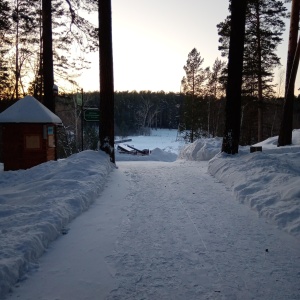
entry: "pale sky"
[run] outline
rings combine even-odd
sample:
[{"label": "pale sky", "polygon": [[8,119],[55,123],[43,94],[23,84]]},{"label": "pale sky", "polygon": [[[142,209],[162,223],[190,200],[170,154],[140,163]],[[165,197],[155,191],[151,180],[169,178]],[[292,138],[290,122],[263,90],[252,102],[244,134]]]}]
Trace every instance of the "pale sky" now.
[{"label": "pale sky", "polygon": [[[225,19],[228,14],[229,0],[112,0],[113,51],[114,55],[114,85],[116,91],[149,90],[154,91],[179,92],[181,79],[185,75],[183,68],[186,62],[188,54],[194,47],[199,51],[201,56],[204,60],[203,67],[211,67],[217,57],[222,58],[218,49],[218,37],[216,25]],[[80,86],[86,91],[93,90],[99,90],[99,78],[98,53],[94,53],[91,57],[92,63],[92,68],[84,72],[79,81]],[[283,44],[279,49],[279,55],[282,59],[281,64],[286,65],[287,44]]]}]

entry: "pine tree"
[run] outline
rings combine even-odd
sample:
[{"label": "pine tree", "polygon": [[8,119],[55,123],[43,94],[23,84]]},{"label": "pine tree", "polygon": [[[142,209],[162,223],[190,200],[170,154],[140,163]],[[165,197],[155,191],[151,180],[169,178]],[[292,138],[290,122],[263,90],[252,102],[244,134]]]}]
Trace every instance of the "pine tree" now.
[{"label": "pine tree", "polygon": [[[68,82],[73,85],[77,85],[76,80],[82,69],[88,68],[91,64],[85,58],[86,53],[97,51],[99,50],[99,45],[98,28],[79,13],[86,12],[97,11],[97,1],[93,0],[52,0],[53,20],[53,44],[54,68],[57,81]],[[69,55],[71,48],[76,48],[79,55]]]},{"label": "pine tree", "polygon": [[196,48],[193,48],[189,54],[186,64],[183,68],[186,74],[186,75],[182,80],[182,91],[185,96],[184,112],[185,118],[186,128],[190,128],[189,142],[194,142],[195,136],[196,131],[202,127],[199,124],[199,111],[200,97],[204,97],[205,93],[205,82],[208,78],[209,68],[203,69],[202,66],[204,60]]},{"label": "pine tree", "polygon": [[43,50],[43,70],[42,68],[43,79],[44,95],[43,102],[46,107],[53,112],[55,112],[55,100],[53,94],[54,79],[53,56],[53,49],[52,26],[52,0],[42,0],[42,8],[43,32],[42,36]]},{"label": "pine tree", "polygon": [[30,61],[35,52],[34,45],[36,42],[36,34],[37,22],[36,11],[40,0],[35,0],[31,1],[27,0],[16,0],[15,3],[10,3],[12,10],[12,21],[14,36],[10,37],[14,42],[15,53],[14,54],[14,64],[15,86],[13,92],[12,90],[11,98],[19,99],[21,95],[25,96],[25,87],[23,82],[23,78],[29,70]]},{"label": "pine tree", "polygon": [[[245,40],[243,75],[243,94],[251,97],[257,101],[258,105],[258,140],[262,140],[263,136],[263,98],[271,96],[274,86],[272,83],[274,74],[273,72],[274,68],[280,65],[280,60],[276,53],[277,47],[282,40],[282,35],[285,27],[283,19],[286,17],[286,9],[282,1],[276,0],[247,0]],[[217,25],[220,37],[219,41],[221,45],[219,48],[224,56],[228,56],[228,47],[230,28],[230,17],[227,17],[225,21]]]},{"label": "pine tree", "polygon": [[[81,8],[89,9],[90,5],[95,4],[95,1],[87,1],[84,6],[80,6],[85,3],[80,2],[82,1],[62,0],[53,0],[53,6],[50,0],[43,0],[43,20],[50,22],[48,23],[43,23],[43,32],[47,29],[46,34],[43,34],[43,71],[44,93],[45,102],[49,108],[53,111],[55,110],[52,87],[54,83],[54,68],[61,78],[68,78],[69,82],[76,83],[69,74],[70,70],[77,71],[81,70],[85,65],[85,60],[78,58],[70,62],[69,48],[72,44],[76,43],[83,52],[97,49],[98,42],[96,40],[98,32],[93,25],[78,14],[77,11]],[[58,29],[54,34],[59,37],[55,41],[52,34],[52,24],[54,25],[53,30]],[[53,19],[55,22],[52,21],[52,9],[53,11]],[[44,7],[46,8],[46,12],[44,11]],[[57,47],[53,47],[54,43]],[[67,23],[65,21],[67,17]],[[66,30],[63,30],[64,26]]]},{"label": "pine tree", "polygon": [[219,101],[224,94],[225,90],[224,86],[222,82],[222,78],[224,70],[226,63],[217,58],[214,63],[212,69],[209,73],[207,85],[208,109],[208,126],[207,130],[210,137],[211,133],[214,137],[218,127],[218,122],[220,114],[221,105],[221,101]]},{"label": "pine tree", "polygon": [[298,0],[293,0],[292,3],[290,27],[289,41],[287,63],[286,77],[285,92],[285,98],[284,107],[280,130],[278,141],[278,146],[283,146],[292,144],[293,115],[294,94],[295,82],[298,66],[299,61],[300,41],[299,41],[297,46],[298,31],[299,29],[299,16],[300,4]]},{"label": "pine tree", "polygon": [[[9,0],[0,4],[7,3],[7,6],[10,11],[8,18],[11,24],[9,31],[9,36],[0,26],[0,36],[6,35],[7,39],[11,44],[7,52],[10,56],[5,57],[5,61],[9,67],[6,72],[11,76],[15,76],[10,81],[14,83],[14,87],[10,91],[11,98],[19,98],[22,94],[26,93],[25,76],[27,83],[29,80],[29,92],[33,94],[41,100],[43,93],[43,66],[42,62],[43,54],[42,45],[41,0]],[[84,53],[98,50],[98,29],[85,18],[78,14],[82,11],[88,12],[95,10],[97,2],[93,0],[52,0],[52,6],[51,10],[52,14],[53,46],[53,65],[55,76],[60,85],[64,85],[67,81],[73,85],[77,85],[76,80],[83,68],[89,67],[89,62],[85,60]],[[78,56],[69,55],[71,47],[75,47],[81,51]],[[4,14],[4,9],[0,11]],[[5,48],[1,47],[1,51]],[[3,55],[0,59],[4,59]]]},{"label": "pine tree", "polygon": [[11,46],[11,42],[10,38],[11,32],[10,33],[11,26],[11,22],[10,15],[11,17],[11,12],[8,1],[1,1],[0,4],[0,101],[8,97],[11,86],[11,81],[9,69],[8,58],[8,53]]},{"label": "pine tree", "polygon": [[225,129],[222,146],[222,151],[228,154],[234,154],[238,153],[240,133],[241,97],[242,76],[245,30],[245,23],[247,0],[232,0],[231,5],[231,20],[230,37],[229,48],[228,71],[228,79],[226,91],[226,102]]}]

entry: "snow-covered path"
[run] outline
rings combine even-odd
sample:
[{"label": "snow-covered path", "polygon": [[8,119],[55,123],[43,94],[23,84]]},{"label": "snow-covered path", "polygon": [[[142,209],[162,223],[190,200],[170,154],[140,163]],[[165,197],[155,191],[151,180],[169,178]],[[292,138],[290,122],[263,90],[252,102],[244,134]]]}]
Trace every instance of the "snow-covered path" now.
[{"label": "snow-covered path", "polygon": [[208,162],[177,161],[173,163],[151,162],[118,162],[119,169],[112,172],[106,188],[90,209],[72,222],[68,233],[52,244],[48,251],[40,260],[40,267],[31,273],[28,279],[23,281],[7,299],[13,300],[18,299],[61,300],[164,299],[168,300],[235,299],[300,299],[300,245],[299,241],[269,224],[246,206],[235,201],[231,192],[206,173]]}]

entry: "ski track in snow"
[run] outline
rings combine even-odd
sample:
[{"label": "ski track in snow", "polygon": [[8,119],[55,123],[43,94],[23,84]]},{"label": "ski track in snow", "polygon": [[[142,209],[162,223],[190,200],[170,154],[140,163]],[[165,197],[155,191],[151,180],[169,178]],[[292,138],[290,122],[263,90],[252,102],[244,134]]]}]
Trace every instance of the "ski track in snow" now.
[{"label": "ski track in snow", "polygon": [[[33,272],[28,279],[20,283],[18,288],[7,299],[76,300],[126,300],[159,299],[163,300],[240,299],[292,300],[300,299],[300,245],[299,241],[269,224],[246,206],[237,202],[231,192],[207,173],[207,162],[176,161],[172,163],[152,162],[118,162],[118,169],[112,172],[107,187],[93,206],[70,224],[70,232],[53,243],[47,253],[41,258],[39,270]],[[85,269],[78,269],[75,263],[80,260],[87,260],[77,265],[85,265]]]}]

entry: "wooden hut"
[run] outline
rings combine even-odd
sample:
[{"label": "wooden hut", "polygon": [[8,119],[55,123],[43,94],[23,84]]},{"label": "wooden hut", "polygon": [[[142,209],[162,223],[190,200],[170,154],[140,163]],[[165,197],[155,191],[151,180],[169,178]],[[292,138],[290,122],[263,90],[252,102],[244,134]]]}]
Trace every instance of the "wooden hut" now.
[{"label": "wooden hut", "polygon": [[0,122],[2,126],[2,141],[3,147],[2,152],[4,167],[4,171],[11,170],[27,169],[50,160],[56,160],[56,126],[62,123],[61,119],[52,112],[32,96],[26,96],[26,97],[18,101],[0,114]]}]

